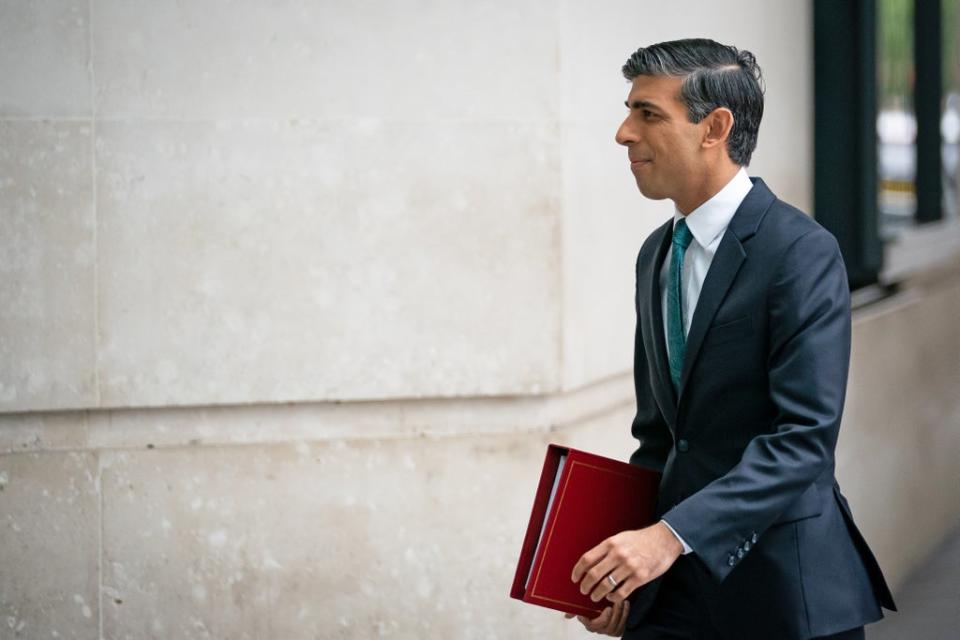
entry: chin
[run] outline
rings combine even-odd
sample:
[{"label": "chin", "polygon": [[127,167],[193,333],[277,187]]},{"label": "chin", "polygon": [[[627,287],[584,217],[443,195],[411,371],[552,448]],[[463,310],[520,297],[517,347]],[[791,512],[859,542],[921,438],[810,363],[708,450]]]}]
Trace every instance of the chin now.
[{"label": "chin", "polygon": [[647,198],[653,200],[659,200],[666,199],[668,195],[655,187],[648,185],[645,186],[641,181],[637,180],[637,186],[642,195]]}]

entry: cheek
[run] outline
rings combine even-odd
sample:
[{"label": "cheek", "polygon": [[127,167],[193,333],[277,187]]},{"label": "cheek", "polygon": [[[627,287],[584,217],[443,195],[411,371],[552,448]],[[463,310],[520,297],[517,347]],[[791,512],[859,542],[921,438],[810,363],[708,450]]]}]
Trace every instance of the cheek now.
[{"label": "cheek", "polygon": [[687,168],[694,164],[693,160],[696,150],[696,142],[685,136],[677,136],[671,142],[671,151],[670,156],[671,164],[677,168]]},{"label": "cheek", "polygon": [[691,127],[682,137],[682,140],[677,142],[682,143],[686,157],[690,158],[695,156],[699,150],[702,139],[702,135],[699,129],[695,127]]}]

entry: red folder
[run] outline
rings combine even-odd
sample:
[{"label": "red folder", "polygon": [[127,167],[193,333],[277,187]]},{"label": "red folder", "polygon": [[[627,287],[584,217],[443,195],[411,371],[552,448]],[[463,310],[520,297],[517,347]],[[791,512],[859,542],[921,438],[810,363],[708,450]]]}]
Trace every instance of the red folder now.
[{"label": "red folder", "polygon": [[595,618],[611,602],[603,600],[596,603],[579,591],[580,584],[570,581],[574,566],[583,554],[607,538],[622,531],[642,528],[654,523],[654,510],[660,475],[655,472],[624,462],[550,443],[510,594],[512,598],[565,612]]}]

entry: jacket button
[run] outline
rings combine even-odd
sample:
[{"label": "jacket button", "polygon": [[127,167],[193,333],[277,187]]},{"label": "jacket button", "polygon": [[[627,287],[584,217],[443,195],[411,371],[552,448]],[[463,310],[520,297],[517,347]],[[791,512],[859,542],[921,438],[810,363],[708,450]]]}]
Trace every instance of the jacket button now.
[{"label": "jacket button", "polygon": [[689,445],[688,441],[684,439],[680,439],[677,443],[677,450],[680,452],[687,452],[689,449]]},{"label": "jacket button", "polygon": [[751,542],[755,545],[758,539],[758,534],[755,532],[753,532],[751,538]]},{"label": "jacket button", "polygon": [[731,555],[730,555],[728,559],[728,566],[734,566],[736,562],[736,560],[735,556]]},{"label": "jacket button", "polygon": [[752,544],[750,540],[747,540],[743,545],[743,547],[744,551],[748,551],[752,548]]},{"label": "jacket button", "polygon": [[743,548],[738,548],[736,554],[736,558],[740,559],[744,558],[745,552]]}]

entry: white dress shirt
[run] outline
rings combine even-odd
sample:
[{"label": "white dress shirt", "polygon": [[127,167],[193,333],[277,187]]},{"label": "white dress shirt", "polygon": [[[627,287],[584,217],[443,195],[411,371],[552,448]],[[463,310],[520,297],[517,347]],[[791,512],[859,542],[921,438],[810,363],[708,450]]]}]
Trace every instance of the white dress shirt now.
[{"label": "white dress shirt", "polygon": [[[685,252],[681,276],[681,292],[684,336],[688,334],[691,322],[704,281],[721,240],[734,214],[753,186],[745,170],[742,166],[732,179],[716,194],[686,216],[686,223],[693,237]],[[670,346],[666,330],[668,326],[668,307],[667,296],[669,284],[669,270],[674,246],[671,242],[660,270],[660,284],[664,334],[669,359]],[[684,547],[684,555],[693,551],[669,523],[664,520],[664,524],[673,532]],[[685,216],[675,207],[673,224],[675,229],[678,221]]]}]

